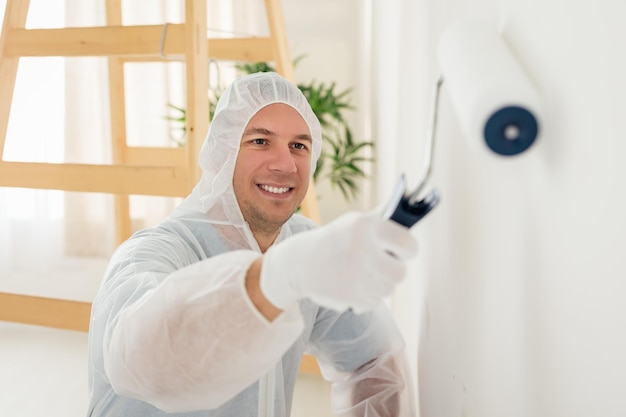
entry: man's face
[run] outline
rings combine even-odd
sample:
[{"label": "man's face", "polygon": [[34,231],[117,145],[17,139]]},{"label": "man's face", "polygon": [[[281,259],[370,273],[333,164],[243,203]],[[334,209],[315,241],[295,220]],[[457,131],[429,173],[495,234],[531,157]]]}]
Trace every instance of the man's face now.
[{"label": "man's face", "polygon": [[253,116],[244,130],[234,172],[233,185],[238,202],[243,215],[253,231],[272,233],[278,230],[292,215],[298,208],[306,193],[310,176],[310,162],[312,150],[312,142],[308,126],[298,112],[288,105],[276,103],[263,108]]}]

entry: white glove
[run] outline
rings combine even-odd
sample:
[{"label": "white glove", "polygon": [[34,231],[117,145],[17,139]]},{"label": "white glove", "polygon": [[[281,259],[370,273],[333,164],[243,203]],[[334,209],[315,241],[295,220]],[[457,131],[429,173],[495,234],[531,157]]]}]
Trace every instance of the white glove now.
[{"label": "white glove", "polygon": [[417,255],[417,243],[407,228],[385,219],[375,212],[362,213],[352,212],[342,216],[325,226],[311,231],[300,233],[270,248],[264,255],[260,279],[261,289],[267,299],[278,308],[286,309],[296,300],[307,297],[319,305],[339,311],[351,308],[357,313],[372,309],[385,297],[391,293],[395,285],[404,279],[406,271],[405,261]]}]

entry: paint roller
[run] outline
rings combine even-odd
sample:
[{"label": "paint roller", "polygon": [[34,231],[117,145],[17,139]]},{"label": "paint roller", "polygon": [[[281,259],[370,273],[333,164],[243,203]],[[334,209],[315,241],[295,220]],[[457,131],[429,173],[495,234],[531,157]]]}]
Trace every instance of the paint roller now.
[{"label": "paint roller", "polygon": [[384,216],[410,228],[429,213],[439,202],[438,190],[433,190],[424,198],[419,197],[430,175],[431,171],[441,86],[445,85],[463,133],[470,142],[483,143],[496,154],[508,157],[521,154],[530,148],[539,135],[541,100],[534,86],[495,28],[487,23],[479,20],[463,20],[447,28],[440,40],[437,52],[441,75],[436,85],[431,111],[423,170],[414,190],[407,192],[405,176],[401,176],[384,211]]},{"label": "paint roller", "polygon": [[466,20],[451,26],[443,34],[438,49],[438,60],[445,85],[463,132],[470,141],[476,143],[484,142],[490,150],[500,155],[509,156],[517,155],[527,150],[535,141],[539,133],[540,98],[534,86],[500,35],[493,26],[479,20]]}]

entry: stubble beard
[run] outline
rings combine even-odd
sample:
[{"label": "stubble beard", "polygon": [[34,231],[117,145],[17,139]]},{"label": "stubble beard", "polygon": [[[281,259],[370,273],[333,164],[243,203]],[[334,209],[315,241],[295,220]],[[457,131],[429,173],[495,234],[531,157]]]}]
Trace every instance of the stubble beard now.
[{"label": "stubble beard", "polygon": [[268,235],[278,232],[283,225],[292,217],[296,210],[291,211],[288,215],[280,216],[271,216],[262,210],[258,209],[254,204],[249,204],[247,208],[244,212],[244,216],[251,230],[255,233],[260,233]]}]

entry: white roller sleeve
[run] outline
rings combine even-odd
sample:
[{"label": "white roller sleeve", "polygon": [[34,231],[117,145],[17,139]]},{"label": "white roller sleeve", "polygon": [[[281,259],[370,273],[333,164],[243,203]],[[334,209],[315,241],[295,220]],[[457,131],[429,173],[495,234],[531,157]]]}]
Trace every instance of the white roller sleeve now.
[{"label": "white roller sleeve", "polygon": [[[520,64],[512,54],[505,41],[492,25],[478,20],[463,20],[449,27],[444,33],[438,45],[438,60],[445,86],[464,134],[468,140],[476,144],[485,142],[485,125],[499,109],[514,106],[527,110],[540,125],[541,102],[539,94]],[[527,128],[523,124],[520,129]]]}]

